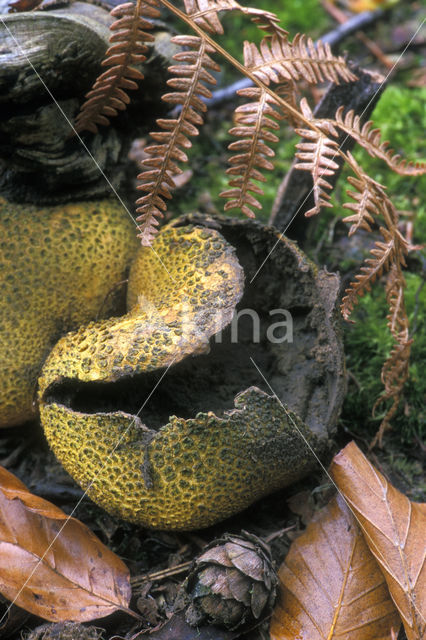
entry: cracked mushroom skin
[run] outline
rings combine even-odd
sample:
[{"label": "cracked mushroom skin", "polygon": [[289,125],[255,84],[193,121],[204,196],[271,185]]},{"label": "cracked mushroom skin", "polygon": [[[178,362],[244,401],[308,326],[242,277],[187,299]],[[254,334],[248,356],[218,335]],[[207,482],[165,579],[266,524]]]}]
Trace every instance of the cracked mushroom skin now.
[{"label": "cracked mushroom skin", "polygon": [[41,208],[29,205],[11,204],[0,198],[0,334],[1,338],[0,357],[0,427],[9,427],[35,417],[37,409],[35,400],[37,379],[46,356],[61,335],[102,314],[110,314],[117,301],[116,284],[123,280],[137,246],[134,236],[134,226],[129,218],[123,215],[122,207],[106,200]]},{"label": "cracked mushroom skin", "polygon": [[[294,412],[284,408],[278,399],[253,386],[236,395],[233,406],[218,415],[208,407],[187,417],[172,415],[154,428],[143,422],[145,404],[168,379],[174,369],[182,385],[185,381],[185,369],[199,358],[209,357],[210,338],[230,323],[236,306],[244,292],[244,273],[233,248],[217,230],[191,225],[183,227],[168,225],[156,237],[153,248],[140,248],[132,267],[129,279],[127,315],[89,324],[63,337],[49,354],[39,382],[40,414],[47,439],[57,458],[93,500],[112,514],[150,528],[191,530],[208,526],[241,510],[262,496],[303,476],[313,464],[306,443],[318,451],[320,440]],[[145,375],[150,381],[132,412],[108,409],[107,397],[118,387],[120,400],[127,384],[139,390]],[[95,402],[98,392],[103,396],[101,407]],[[179,388],[171,399],[178,405]],[[196,377],[192,393],[196,395]]]}]

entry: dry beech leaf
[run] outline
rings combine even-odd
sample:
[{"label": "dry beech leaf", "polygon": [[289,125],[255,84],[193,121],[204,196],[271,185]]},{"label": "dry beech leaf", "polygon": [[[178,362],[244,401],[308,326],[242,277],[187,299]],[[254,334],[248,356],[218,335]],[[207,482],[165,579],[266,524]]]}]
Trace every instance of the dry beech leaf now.
[{"label": "dry beech leaf", "polygon": [[391,599],[382,573],[369,549],[355,520],[341,496],[337,496],[322,510],[315,515],[305,532],[293,543],[287,556],[279,571],[280,587],[280,597],[272,617],[270,632],[271,640],[389,640],[397,635],[400,624],[399,616]]},{"label": "dry beech leaf", "polygon": [[333,478],[357,517],[371,551],[380,565],[386,579],[390,593],[401,615],[408,640],[420,640],[426,637],[426,569],[425,565],[426,545],[426,504],[414,503],[396,489],[374,468],[356,445],[351,441],[333,460],[330,471]]},{"label": "dry beech leaf", "polygon": [[[70,518],[61,510],[49,502],[30,493],[23,483],[4,468],[0,466],[0,593],[20,607],[49,621],[58,622],[69,620],[81,622],[103,617],[119,609],[135,615],[127,608],[131,594],[129,571],[122,561],[111,551],[83,524],[74,518]],[[65,525],[59,536],[54,538],[66,521]]]}]

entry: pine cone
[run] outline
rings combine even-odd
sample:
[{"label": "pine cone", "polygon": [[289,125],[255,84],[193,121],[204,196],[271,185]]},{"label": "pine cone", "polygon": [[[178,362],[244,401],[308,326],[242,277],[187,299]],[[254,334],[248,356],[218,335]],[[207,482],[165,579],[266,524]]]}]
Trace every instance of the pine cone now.
[{"label": "pine cone", "polygon": [[233,535],[226,535],[210,544],[202,555],[196,559],[185,584],[186,592],[192,601],[186,612],[186,620],[190,625],[213,624],[230,629],[257,622],[271,612],[276,596],[277,577],[273,567],[269,548],[259,538],[243,531],[241,536]]}]

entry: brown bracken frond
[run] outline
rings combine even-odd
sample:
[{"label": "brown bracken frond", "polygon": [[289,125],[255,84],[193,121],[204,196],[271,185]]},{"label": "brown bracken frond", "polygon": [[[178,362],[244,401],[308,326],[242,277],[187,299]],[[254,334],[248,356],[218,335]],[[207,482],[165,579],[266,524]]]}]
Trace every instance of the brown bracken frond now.
[{"label": "brown bracken frond", "polygon": [[224,206],[225,211],[238,207],[247,217],[255,217],[251,207],[261,209],[261,204],[251,193],[262,195],[263,191],[253,180],[265,182],[265,178],[259,169],[272,170],[274,164],[268,159],[276,154],[266,143],[278,143],[278,137],[270,130],[278,130],[279,126],[276,120],[281,120],[284,116],[273,107],[277,106],[272,97],[263,90],[257,87],[238,90],[237,94],[249,98],[253,101],[238,107],[235,112],[235,126],[228,132],[240,139],[229,144],[229,150],[238,152],[228,160],[232,166],[227,170],[227,174],[234,176],[229,183],[232,188],[221,193],[221,197],[232,198]]},{"label": "brown bracken frond", "polygon": [[372,283],[386,272],[386,297],[389,309],[387,318],[390,331],[395,343],[393,348],[382,369],[381,378],[385,388],[383,393],[374,406],[373,412],[380,403],[391,400],[392,404],[386,413],[371,446],[381,442],[384,432],[390,428],[390,421],[397,409],[405,382],[408,378],[409,357],[412,342],[409,337],[409,324],[404,302],[405,281],[401,270],[406,266],[405,257],[410,249],[409,244],[398,229],[398,213],[381,185],[368,176],[356,162],[353,156],[348,151],[346,159],[358,177],[348,177],[349,184],[357,190],[347,192],[356,203],[344,204],[345,208],[352,210],[354,214],[343,220],[352,223],[349,233],[351,235],[360,228],[370,231],[373,224],[377,224],[379,217],[386,226],[379,226],[384,241],[375,242],[375,246],[371,251],[372,257],[368,259],[346,291],[341,306],[343,317],[347,320],[360,296],[370,290]]},{"label": "brown bracken frond", "polygon": [[86,96],[87,100],[83,105],[77,117],[75,128],[78,133],[84,130],[88,130],[94,133],[98,131],[97,125],[108,125],[110,117],[125,109],[130,100],[126,92],[137,88],[136,80],[143,80],[143,74],[133,66],[146,60],[145,54],[147,50],[146,42],[150,42],[154,40],[153,36],[144,30],[152,28],[152,24],[145,18],[158,18],[160,14],[157,8],[159,5],[157,0],[137,0],[136,5],[131,2],[119,5],[111,11],[111,15],[118,19],[109,27],[113,33],[110,39],[110,46],[101,65],[109,68],[98,77],[93,87]]},{"label": "brown bracken frond", "polygon": [[[313,187],[314,207],[305,213],[305,216],[309,217],[318,213],[323,206],[327,207],[331,207],[330,196],[324,189],[332,189],[332,185],[323,176],[332,176],[339,167],[334,158],[338,152],[338,142],[329,138],[324,131],[319,132],[308,129],[295,128],[296,133],[305,139],[296,145],[297,151],[295,155],[299,161],[294,168],[311,172],[313,180]],[[301,109],[303,113],[309,120],[313,120],[313,114],[306,100],[302,98],[301,105]],[[335,134],[335,130],[331,127],[327,127],[328,129],[327,133]],[[317,120],[316,124],[321,126],[321,121]]]},{"label": "brown bracken frond", "polygon": [[334,123],[342,130],[348,134],[357,141],[360,145],[366,149],[371,156],[384,160],[392,170],[401,175],[421,175],[426,172],[426,163],[413,163],[403,159],[391,149],[388,148],[389,142],[381,142],[381,135],[379,129],[372,129],[373,121],[369,121],[362,125],[360,118],[352,109],[344,116],[344,106],[340,106],[337,110]]},{"label": "brown bracken frond", "polygon": [[364,173],[361,178],[356,178],[352,176],[347,177],[349,184],[354,187],[357,191],[347,190],[347,194],[356,202],[352,203],[345,203],[342,207],[354,211],[353,215],[348,216],[343,219],[344,222],[353,223],[347,235],[351,236],[361,228],[369,232],[372,231],[371,226],[375,221],[374,216],[380,215],[382,191],[382,186]]},{"label": "brown bracken frond", "polygon": [[176,186],[172,176],[183,173],[176,161],[185,162],[189,159],[183,150],[193,146],[187,136],[198,135],[198,126],[203,124],[203,118],[201,114],[208,109],[201,98],[211,98],[211,93],[204,84],[215,84],[216,80],[207,69],[218,72],[220,68],[209,55],[213,50],[203,38],[192,36],[178,36],[171,39],[174,43],[192,49],[179,52],[174,55],[174,60],[183,64],[171,66],[169,72],[176,75],[166,83],[174,89],[174,92],[163,95],[161,99],[175,107],[180,107],[179,114],[174,118],[157,120],[157,124],[164,131],[153,132],[149,135],[160,144],[148,146],[145,151],[150,157],[143,162],[144,171],[137,176],[141,183],[137,188],[148,193],[136,201],[139,226],[139,236],[143,245],[149,246],[155,233],[159,218],[163,217],[163,213],[167,208],[165,200],[171,198],[170,189]]},{"label": "brown bracken frond", "polygon": [[343,58],[333,56],[329,45],[318,41],[315,45],[312,39],[298,33],[292,42],[289,42],[287,33],[275,34],[271,37],[266,37],[261,41],[259,49],[255,44],[245,41],[244,46],[244,53],[245,65],[252,73],[266,84],[292,80],[298,81],[303,79],[312,84],[316,84],[328,80],[338,84],[340,80],[347,82],[356,80],[356,76],[352,74]]},{"label": "brown bracken frond", "polygon": [[385,388],[383,393],[376,402],[373,408],[373,414],[378,405],[387,401],[392,402],[381,423],[380,428],[373,441],[371,447],[377,443],[381,446],[384,432],[391,428],[390,421],[397,410],[404,386],[409,376],[409,363],[412,341],[409,337],[409,325],[404,300],[405,281],[400,265],[394,263],[389,271],[386,283],[386,296],[389,308],[388,321],[388,326],[395,341],[393,348],[382,368],[381,379]]},{"label": "brown bracken frond", "polygon": [[361,272],[355,276],[355,281],[351,282],[349,287],[346,291],[341,306],[343,316],[347,321],[357,301],[358,297],[364,295],[366,291],[370,291],[372,283],[393,265],[397,260],[396,256],[398,252],[397,237],[385,228],[381,226],[380,231],[385,241],[376,241],[374,247],[370,252],[373,257],[366,260],[365,265],[361,267]]},{"label": "brown bracken frond", "polygon": [[256,23],[259,28],[269,33],[285,34],[287,33],[279,24],[280,21],[277,15],[271,12],[255,8],[242,6],[235,0],[184,0],[185,10],[188,16],[192,18],[195,23],[210,33],[223,34],[223,28],[217,14],[221,11],[238,11],[251,17],[252,21]]},{"label": "brown bracken frond", "polygon": [[371,289],[371,284],[385,272],[392,271],[394,264],[400,269],[405,265],[405,256],[408,252],[409,245],[397,228],[398,220],[398,214],[392,202],[386,194],[382,186],[367,175],[356,162],[352,155],[348,152],[347,159],[357,174],[357,178],[348,178],[349,182],[358,192],[348,191],[348,194],[358,203],[354,205],[349,204],[344,207],[354,210],[355,214],[346,218],[345,221],[354,223],[350,229],[350,233],[361,227],[371,231],[371,225],[375,220],[374,216],[380,217],[386,226],[380,226],[380,232],[384,240],[375,243],[375,247],[371,250],[372,258],[368,258],[364,266],[346,291],[341,306],[343,317],[348,319],[358,298]]}]

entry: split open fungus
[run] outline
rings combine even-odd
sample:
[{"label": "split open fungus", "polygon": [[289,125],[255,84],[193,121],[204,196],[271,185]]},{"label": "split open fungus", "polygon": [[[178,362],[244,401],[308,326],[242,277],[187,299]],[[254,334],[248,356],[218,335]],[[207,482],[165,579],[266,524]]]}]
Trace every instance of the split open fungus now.
[{"label": "split open fungus", "polygon": [[[48,354],[39,381],[39,410],[46,437],[60,462],[94,501],[111,513],[151,528],[192,529],[207,526],[247,507],[255,500],[304,476],[316,464],[311,449],[320,455],[327,447],[343,398],[343,364],[341,343],[335,324],[337,277],[318,272],[293,243],[280,238],[276,231],[252,221],[222,220],[194,216],[179,219],[161,230],[152,248],[139,248],[131,266],[127,297],[128,314],[87,323],[62,337]],[[291,336],[288,323],[274,324],[274,313],[285,311],[291,314]],[[118,270],[98,295],[101,299],[127,263],[125,259]],[[26,264],[27,270],[38,270],[36,255]],[[45,307],[53,292],[45,289]],[[133,257],[134,243],[129,241],[129,255]],[[90,253],[82,253],[84,263]]]}]

